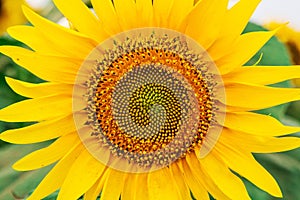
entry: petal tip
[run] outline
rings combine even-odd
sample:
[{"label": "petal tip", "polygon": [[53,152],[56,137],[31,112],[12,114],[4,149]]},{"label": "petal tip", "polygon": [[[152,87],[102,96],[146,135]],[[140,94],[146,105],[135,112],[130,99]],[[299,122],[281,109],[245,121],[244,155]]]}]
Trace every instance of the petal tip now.
[{"label": "petal tip", "polygon": [[12,168],[17,171],[27,171],[23,169],[22,168],[19,163],[19,161],[18,161],[16,162],[12,165]]},{"label": "petal tip", "polygon": [[22,10],[24,14],[29,13],[27,12],[32,12],[32,10],[26,5],[22,5],[21,8],[22,6]]}]

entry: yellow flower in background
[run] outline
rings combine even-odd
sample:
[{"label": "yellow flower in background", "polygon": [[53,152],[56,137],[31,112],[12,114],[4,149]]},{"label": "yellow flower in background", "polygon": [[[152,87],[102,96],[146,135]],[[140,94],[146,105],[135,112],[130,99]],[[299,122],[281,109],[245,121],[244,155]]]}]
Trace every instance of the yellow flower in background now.
[{"label": "yellow flower in background", "polygon": [[25,16],[23,14],[21,7],[22,4],[24,4],[24,0],[1,0],[0,3],[0,32],[1,34],[4,33],[9,26],[20,24],[25,22],[26,20]]},{"label": "yellow flower in background", "polygon": [[274,88],[266,85],[300,77],[299,66],[243,66],[278,30],[241,34],[260,0],[241,0],[228,11],[226,0],[203,0],[195,3],[191,0],[182,1],[172,0],[153,1],[149,0],[92,0],[96,16],[79,0],[53,0],[57,7],[76,29],[67,29],[39,16],[25,6],[23,12],[33,26],[15,26],[8,30],[10,35],[28,45],[32,50],[11,46],[1,46],[0,51],[9,56],[18,64],[46,81],[45,83],[35,84],[7,78],[8,83],[14,91],[29,98],[0,110],[0,120],[11,122],[39,122],[23,128],[5,131],[0,136],[3,141],[19,144],[37,143],[57,138],[50,146],[31,153],[15,163],[14,168],[23,171],[32,170],[56,163],[51,170],[28,199],[32,200],[41,199],[59,189],[58,200],[77,199],[82,195],[87,199],[95,200],[101,192],[101,199],[153,199],[157,200],[174,199],[192,199],[191,192],[196,199],[209,199],[208,193],[217,199],[250,199],[243,183],[232,171],[244,177],[263,190],[276,197],[282,197],[280,189],[274,178],[254,159],[252,153],[267,153],[291,150],[300,146],[300,139],[295,137],[278,137],[300,131],[299,127],[285,126],[273,117],[250,112],[300,99],[300,89]]},{"label": "yellow flower in background", "polygon": [[[276,35],[286,46],[288,48],[291,58],[292,63],[298,65],[300,64],[300,31],[297,31],[287,26],[285,26],[279,30]],[[270,23],[265,26],[271,29],[272,29],[275,27],[277,27],[282,24],[274,22]],[[296,86],[300,86],[300,79],[296,79],[292,81],[294,82]]]}]

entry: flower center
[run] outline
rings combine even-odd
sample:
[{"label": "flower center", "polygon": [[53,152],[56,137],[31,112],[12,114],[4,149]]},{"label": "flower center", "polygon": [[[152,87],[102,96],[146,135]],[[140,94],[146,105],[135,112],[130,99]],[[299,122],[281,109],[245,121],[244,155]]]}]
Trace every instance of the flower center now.
[{"label": "flower center", "polygon": [[[79,121],[84,121],[84,128],[77,130],[80,136],[88,150],[98,159],[111,167],[132,172],[143,172],[160,168],[170,164],[178,159],[185,157],[186,153],[200,149],[209,134],[209,130],[218,122],[217,116],[222,115],[218,106],[215,93],[220,88],[217,71],[212,62],[202,49],[197,52],[192,49],[195,43],[183,35],[167,30],[156,29],[151,31],[138,29],[131,32],[125,32],[110,39],[97,47],[84,64],[79,72],[73,96],[75,105],[78,96],[79,86],[87,88],[85,93],[81,95],[86,103],[84,110],[87,114],[74,114],[75,122],[78,126]],[[218,136],[219,130],[212,134],[211,146]],[[85,74],[89,77],[86,81],[81,80]],[[93,68],[91,62],[95,57],[96,61]],[[206,154],[212,147],[205,147]],[[81,120],[84,115],[86,120]]]},{"label": "flower center", "polygon": [[[184,97],[190,93],[194,93],[198,96],[197,100],[197,104],[201,105],[199,109],[201,110],[197,133],[193,142],[187,150],[192,150],[195,144],[200,144],[207,132],[212,116],[212,102],[208,88],[200,73],[196,70],[194,66],[176,54],[161,50],[153,49],[139,49],[122,56],[113,62],[108,69],[104,71],[97,86],[96,99],[96,107],[97,119],[104,133],[110,142],[115,145],[118,149],[136,153],[147,153],[155,151],[170,143],[179,132],[181,123],[182,114],[180,100],[189,101],[189,99]],[[192,91],[188,91],[184,86],[190,84]],[[191,105],[186,104],[182,106],[193,109]],[[175,76],[182,76],[180,80]]]}]

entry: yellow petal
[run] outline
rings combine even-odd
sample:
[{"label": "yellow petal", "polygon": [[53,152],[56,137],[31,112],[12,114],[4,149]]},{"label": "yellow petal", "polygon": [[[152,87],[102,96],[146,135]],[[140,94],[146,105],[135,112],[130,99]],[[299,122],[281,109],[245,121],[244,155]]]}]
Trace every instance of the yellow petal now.
[{"label": "yellow petal", "polygon": [[250,0],[252,1],[246,0],[241,0],[235,4],[230,10],[228,10],[224,18],[223,22],[223,26],[221,30],[220,35],[230,35],[234,34],[235,36],[240,35],[248,23],[251,16],[260,2],[262,1],[260,0]]},{"label": "yellow petal", "polygon": [[[125,177],[125,173],[121,172],[116,170],[110,169],[108,173],[108,175],[105,182],[104,183],[103,189],[101,193],[101,200],[119,200],[121,193],[123,189]],[[133,189],[132,187],[131,190]]]},{"label": "yellow petal", "polygon": [[168,28],[168,26],[169,20],[171,16],[170,15],[171,11],[174,1],[175,0],[154,0],[153,3],[154,21],[154,25],[156,26]]},{"label": "yellow petal", "polygon": [[21,41],[28,46],[33,49],[33,50],[43,54],[53,55],[58,56],[62,56],[66,55],[49,40],[36,28],[31,26],[19,25],[8,28],[7,33],[8,31],[9,35],[18,40]]},{"label": "yellow petal", "polygon": [[100,180],[104,177],[103,176],[97,180],[94,184],[84,195],[84,200],[93,200],[97,199],[97,198],[100,194],[103,187],[103,183],[102,182],[104,181]]},{"label": "yellow petal", "polygon": [[18,144],[27,144],[40,142],[50,140],[58,137],[72,132],[76,130],[73,119],[73,115],[69,115],[67,116],[61,117],[56,119],[42,122],[29,126],[17,129],[14,129],[8,130],[0,134],[0,139],[5,141],[8,142]]},{"label": "yellow petal", "polygon": [[45,80],[63,83],[73,84],[76,76],[77,71],[80,66],[82,61],[74,59],[68,58],[41,55],[37,53],[20,47],[10,46],[0,46],[0,52],[12,58],[14,62],[41,78]]},{"label": "yellow petal", "polygon": [[138,19],[139,27],[149,27],[153,26],[153,11],[152,0],[136,0],[137,16],[139,16],[139,21]]},{"label": "yellow petal", "polygon": [[83,194],[88,191],[88,189],[94,185],[94,184],[99,178],[105,169],[106,167],[97,160],[85,149],[84,149],[73,164],[68,173],[58,195],[58,196],[57,200],[76,199],[77,199]]},{"label": "yellow petal", "polygon": [[204,170],[208,173],[209,176],[222,191],[231,199],[235,199],[239,200],[241,199],[245,200],[250,198],[244,185],[240,178],[239,178],[235,175],[226,167],[224,163],[217,155],[213,149],[205,158],[201,159],[199,159],[200,164],[202,165]]},{"label": "yellow petal", "polygon": [[10,122],[31,122],[47,120],[53,118],[66,115],[72,113],[72,102],[71,98],[64,95],[54,95],[52,96],[25,100],[11,105],[7,107],[0,110],[0,120]]},{"label": "yellow petal", "polygon": [[168,28],[177,29],[180,23],[192,9],[194,4],[194,1],[192,0],[183,0],[185,1],[179,0],[174,0],[173,5],[171,10],[169,19],[168,20]]},{"label": "yellow petal", "polygon": [[[79,58],[83,59],[89,54],[91,50],[97,46],[98,42],[76,31],[63,27],[44,18],[38,15],[28,8],[23,6],[23,11],[28,20],[35,26],[35,28],[42,32],[47,39],[56,46],[56,48],[63,52],[67,55],[73,55]],[[25,37],[30,37],[29,35]]]},{"label": "yellow petal", "polygon": [[209,55],[214,61],[218,60],[226,55],[230,54],[233,50],[232,47],[235,46],[236,46],[239,37],[235,37],[231,35],[232,36],[220,35],[216,40],[207,50],[207,51]]},{"label": "yellow petal", "polygon": [[84,200],[93,200],[97,199],[97,197],[102,194],[100,194],[103,188],[105,180],[106,180],[109,173],[110,169],[107,169],[101,176],[98,181],[96,181],[94,185],[86,192],[84,196]]},{"label": "yellow petal", "polygon": [[53,168],[45,177],[38,186],[33,192],[27,199],[28,200],[33,200],[42,199],[55,191],[61,187],[71,167],[79,155],[81,151],[85,148],[81,143],[80,145],[76,146],[57,163]]},{"label": "yellow petal", "polygon": [[237,83],[233,83],[225,86],[226,96],[226,104],[233,107],[237,107],[236,110],[257,110],[270,107],[288,102],[295,101],[300,99],[300,89],[290,88],[279,88],[273,87],[263,86],[252,84]]},{"label": "yellow petal", "polygon": [[128,174],[126,177],[123,189],[121,196],[121,199],[124,200],[133,200],[137,199],[138,200],[136,197],[136,192],[131,189],[135,188],[139,188],[136,190],[141,190],[140,185],[137,185],[137,179],[138,175],[134,174]]},{"label": "yellow petal", "polygon": [[283,81],[296,78],[300,78],[300,66],[249,66],[246,67],[243,67],[238,69],[238,70],[228,74],[224,75],[222,78],[225,84],[229,83],[238,82],[245,82],[254,84],[258,84],[267,85],[272,84]]},{"label": "yellow petal", "polygon": [[269,136],[265,136],[253,135],[230,129],[224,128],[222,132],[222,136],[221,139],[223,143],[237,145],[241,148],[250,151],[248,152],[261,153],[268,153],[286,151],[294,149],[300,147],[300,138],[294,137],[282,137],[278,138]]},{"label": "yellow petal", "polygon": [[137,18],[138,20],[136,5],[134,1],[135,0],[113,0],[115,8],[120,24],[121,25],[123,30],[127,30],[138,27],[137,26]]},{"label": "yellow petal", "polygon": [[105,29],[111,35],[113,35],[121,32],[121,29],[118,18],[116,14],[115,9],[111,0],[91,0],[93,7],[95,11],[101,22],[102,22]]},{"label": "yellow petal", "polygon": [[242,176],[246,178],[258,187],[272,195],[276,197],[282,197],[282,194],[278,185],[276,181],[254,158],[251,153],[242,152],[235,147],[231,147],[225,144],[221,144],[220,142],[216,144],[215,148],[219,156],[221,156],[228,167]]},{"label": "yellow petal", "polygon": [[274,31],[268,31],[252,32],[244,34],[239,37],[235,46],[231,47],[232,49],[233,50],[229,53],[231,54],[226,55],[215,62],[216,64],[219,68],[221,75],[226,74],[236,69],[237,69],[247,62],[250,58],[254,56],[255,54],[276,32],[276,30]]},{"label": "yellow petal", "polygon": [[182,161],[183,171],[185,175],[185,180],[187,183],[193,195],[196,199],[208,200],[210,199],[208,193],[208,192],[193,174],[187,164],[186,161]]},{"label": "yellow petal", "polygon": [[187,154],[186,158],[187,164],[191,171],[194,177],[198,180],[215,199],[229,200],[230,198],[223,193],[216,184],[209,176],[200,164],[194,152],[189,154]]},{"label": "yellow petal", "polygon": [[170,173],[169,169],[165,168],[160,169],[160,170],[149,173],[148,178],[148,185],[149,199],[152,200],[164,200],[168,199],[173,200],[179,200],[181,199],[177,189],[174,184],[174,181]]},{"label": "yellow petal", "polygon": [[96,17],[81,0],[66,0],[62,1],[58,0],[53,0],[53,1],[57,7],[72,24],[79,32],[83,33],[88,36],[100,43],[101,42],[105,40],[108,36],[106,32],[104,30],[102,25],[98,19]]},{"label": "yellow petal", "polygon": [[73,133],[66,135],[59,138],[49,146],[39,150],[32,152],[16,162],[13,166],[14,169],[20,171],[26,171],[38,169],[49,165],[55,162],[60,159],[67,153],[72,149],[75,144],[80,142],[79,137],[78,139],[77,133]]},{"label": "yellow petal", "polygon": [[135,199],[133,200],[139,200],[141,199],[146,200],[150,200],[149,193],[150,191],[148,183],[148,174],[144,174],[146,173],[142,174],[138,174],[138,176],[136,180],[136,184],[139,188],[138,190],[134,191],[135,195]]},{"label": "yellow petal", "polygon": [[191,199],[190,191],[188,187],[186,181],[185,183],[184,175],[177,165],[175,163],[171,165],[170,168],[171,173],[174,180],[175,185],[180,194],[180,199]]},{"label": "yellow petal", "polygon": [[6,77],[6,81],[11,88],[17,93],[25,97],[32,98],[36,98],[46,96],[48,96],[52,94],[61,93],[68,94],[72,95],[73,85],[68,84],[52,83],[40,83],[38,84],[25,82],[18,80],[12,78]]},{"label": "yellow petal", "polygon": [[185,33],[193,38],[206,50],[216,39],[219,33],[221,27],[222,19],[227,9],[228,0],[203,0],[198,2],[188,16],[183,22],[183,24],[187,24],[186,32]]},{"label": "yellow petal", "polygon": [[298,132],[300,131],[300,127],[285,126],[283,125],[273,117],[261,114],[258,114],[250,112],[227,112],[224,126],[234,130],[236,130],[255,135],[274,136],[279,136],[288,134]]},{"label": "yellow petal", "polygon": [[208,50],[211,57],[215,60],[219,59],[224,56],[230,54],[232,51],[232,47],[236,45],[235,43],[237,38],[242,32],[246,26],[252,14],[257,6],[261,0],[254,0],[250,1],[246,0],[241,0],[235,4],[231,9],[227,11],[222,22],[222,27],[217,40],[216,40]]}]

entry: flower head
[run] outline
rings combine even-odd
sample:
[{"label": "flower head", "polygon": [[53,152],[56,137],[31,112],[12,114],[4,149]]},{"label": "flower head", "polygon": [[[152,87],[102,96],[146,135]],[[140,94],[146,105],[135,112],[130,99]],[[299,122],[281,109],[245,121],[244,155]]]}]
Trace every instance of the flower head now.
[{"label": "flower head", "polygon": [[5,32],[8,27],[22,23],[26,20],[23,14],[21,9],[21,5],[24,4],[24,0],[3,0],[1,1],[0,2],[0,32],[1,34]]},{"label": "flower head", "polygon": [[[293,29],[289,27],[285,26],[279,30],[276,35],[286,46],[288,50],[293,64],[298,65],[300,64],[300,32]],[[274,22],[271,23],[266,25],[266,27],[271,28],[275,27],[276,26],[282,25],[282,24]],[[300,85],[300,79],[294,79],[293,82],[298,88]]]},{"label": "flower head", "polygon": [[55,4],[71,23],[74,29],[64,28],[41,17],[24,6],[24,13],[33,26],[16,26],[9,29],[9,34],[28,45],[32,50],[10,46],[1,46],[0,51],[9,56],[17,63],[46,81],[37,85],[7,78],[8,83],[17,93],[30,98],[0,110],[0,119],[4,121],[34,121],[38,123],[24,128],[6,131],[0,135],[1,139],[9,142],[23,144],[39,142],[57,138],[50,146],[32,153],[17,162],[13,167],[18,170],[32,170],[58,162],[28,199],[41,199],[60,188],[58,199],[78,199],[82,194],[87,199],[96,199],[101,192],[101,199],[192,199],[191,194],[197,199],[209,199],[209,194],[218,199],[250,199],[242,181],[233,172],[245,177],[263,190],[277,197],[281,197],[281,191],[275,180],[254,158],[252,153],[264,153],[284,151],[300,147],[300,140],[295,137],[277,137],[297,132],[300,128],[283,125],[273,117],[252,112],[257,110],[300,99],[300,89],[269,87],[274,83],[300,77],[299,67],[271,66],[243,66],[278,30],[241,34],[260,0],[241,0],[228,11],[226,0],[179,1],[175,0],[113,0],[92,0],[96,16],[79,0],[54,0]]},{"label": "flower head", "polygon": [[[293,29],[287,26],[285,26],[279,30],[276,35],[281,41],[285,43],[290,53],[292,60],[293,63],[297,65],[299,65],[300,63],[300,32]],[[271,23],[266,25],[266,27],[271,28],[282,25],[284,24],[273,22]]]}]

